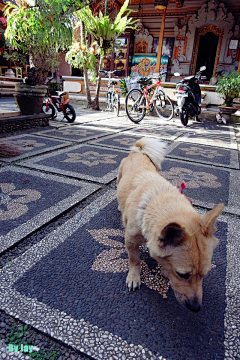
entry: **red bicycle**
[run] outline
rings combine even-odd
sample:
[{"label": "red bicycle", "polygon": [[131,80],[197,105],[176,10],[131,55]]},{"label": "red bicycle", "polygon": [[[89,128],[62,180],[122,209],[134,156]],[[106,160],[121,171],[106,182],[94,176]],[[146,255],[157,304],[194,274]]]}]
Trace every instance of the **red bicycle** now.
[{"label": "red bicycle", "polygon": [[[163,74],[159,74],[157,77],[153,77],[143,78],[137,81],[137,83],[143,86],[143,92],[139,89],[133,89],[128,92],[125,103],[126,107],[126,112],[129,119],[135,123],[139,123],[144,117],[147,109],[151,112],[155,109],[156,112],[159,117],[164,120],[168,120],[172,119],[174,112],[174,107],[172,102],[170,98],[165,94],[161,85],[160,79]],[[153,87],[157,87],[153,92],[151,99],[149,101],[148,95]],[[155,83],[149,84],[152,79],[159,80]]]},{"label": "red bicycle", "polygon": [[[54,119],[57,115],[56,111],[61,112],[62,112],[64,116],[63,115],[62,121],[65,117],[69,123],[73,123],[76,117],[76,114],[74,109],[69,103],[68,105],[69,100],[70,99],[68,99],[64,101],[62,99],[63,96],[67,94],[66,92],[62,91],[54,91],[48,90],[48,98],[43,102],[42,111],[46,114],[50,114]],[[47,84],[49,84],[49,82],[53,79],[50,79]]]}]

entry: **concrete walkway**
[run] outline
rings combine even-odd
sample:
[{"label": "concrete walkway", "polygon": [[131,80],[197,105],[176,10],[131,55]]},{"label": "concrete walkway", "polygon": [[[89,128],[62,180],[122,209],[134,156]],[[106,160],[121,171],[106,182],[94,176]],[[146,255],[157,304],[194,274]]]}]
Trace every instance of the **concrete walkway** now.
[{"label": "concrete walkway", "polygon": [[[147,116],[139,125],[132,124],[123,111],[117,119],[113,113],[85,111],[76,106],[77,118],[73,126],[64,121],[52,121],[49,128],[12,134],[0,140],[18,146],[22,153],[15,158],[0,160],[0,309],[6,313],[70,348],[93,359],[155,359],[190,360],[240,359],[239,331],[240,325],[240,249],[239,244],[240,222],[240,181],[238,142],[238,129],[230,125],[224,126],[211,122],[197,123],[192,120],[187,128],[182,126],[179,119],[174,119],[166,123],[156,117]],[[150,257],[145,247],[141,249],[142,270],[142,288],[132,293],[128,292],[125,283],[128,264],[124,241],[124,233],[116,199],[116,178],[119,165],[122,159],[127,156],[129,147],[142,136],[157,137],[167,142],[167,153],[161,173],[176,186],[185,180],[187,187],[184,191],[201,215],[218,203],[223,201],[226,207],[217,224],[217,237],[221,240],[213,256],[212,270],[204,281],[203,309],[195,315],[179,305],[166,279],[162,277],[159,267]],[[0,350],[6,359],[15,357],[4,344]]]}]

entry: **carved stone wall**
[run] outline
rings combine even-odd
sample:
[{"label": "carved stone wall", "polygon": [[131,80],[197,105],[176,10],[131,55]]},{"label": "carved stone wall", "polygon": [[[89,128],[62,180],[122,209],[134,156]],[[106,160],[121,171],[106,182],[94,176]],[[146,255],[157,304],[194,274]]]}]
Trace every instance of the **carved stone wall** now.
[{"label": "carved stone wall", "polygon": [[229,46],[230,40],[239,35],[239,26],[235,25],[235,20],[232,14],[226,9],[225,5],[217,0],[210,0],[203,4],[199,10],[189,18],[186,16],[174,22],[175,45],[171,71],[172,75],[176,71],[182,74],[191,74],[195,73],[196,62],[200,36],[209,31],[214,33],[219,37],[213,73],[214,72],[221,70],[226,73],[237,69],[240,55],[240,48],[237,50],[229,50]]},{"label": "carved stone wall", "polygon": [[136,25],[135,38],[134,53],[139,53],[137,52],[146,53],[151,53],[152,49],[153,41],[153,36],[150,35],[148,29],[144,28],[140,20]]},{"label": "carved stone wall", "polygon": [[187,39],[186,59],[188,62],[192,60],[193,51],[196,29],[200,29],[209,25],[213,25],[223,30],[222,43],[219,56],[219,63],[224,63],[224,61],[227,56],[228,51],[228,47],[230,39],[233,35],[233,29],[235,20],[232,13],[228,13],[226,8],[224,4],[220,3],[216,0],[211,0],[203,4],[199,11],[189,19],[188,24],[188,31],[186,35]]}]

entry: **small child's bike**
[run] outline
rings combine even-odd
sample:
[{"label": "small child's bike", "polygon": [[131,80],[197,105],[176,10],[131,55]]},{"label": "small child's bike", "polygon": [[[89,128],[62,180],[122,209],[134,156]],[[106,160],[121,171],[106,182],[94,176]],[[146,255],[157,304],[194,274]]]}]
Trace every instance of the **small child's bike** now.
[{"label": "small child's bike", "polygon": [[[69,99],[63,101],[63,96],[67,94],[66,92],[62,91],[54,91],[48,90],[48,97],[44,100],[42,108],[42,112],[43,112],[52,116],[52,118],[56,118],[57,116],[57,112],[62,112],[63,116],[62,121],[65,117],[69,123],[73,123],[76,118],[76,114],[74,109],[69,103],[68,105]],[[52,78],[47,82],[47,85],[51,82]]]},{"label": "small child's bike", "polygon": [[[108,71],[102,70],[100,71],[101,75],[104,75],[108,77],[108,89],[106,99],[106,111],[114,111],[115,115],[118,116],[119,116],[120,106],[120,97],[118,93],[118,90],[115,90],[114,86],[117,85],[117,81],[112,81],[111,77],[111,73],[116,75],[120,72],[118,70]],[[111,88],[112,85],[112,90]]]}]

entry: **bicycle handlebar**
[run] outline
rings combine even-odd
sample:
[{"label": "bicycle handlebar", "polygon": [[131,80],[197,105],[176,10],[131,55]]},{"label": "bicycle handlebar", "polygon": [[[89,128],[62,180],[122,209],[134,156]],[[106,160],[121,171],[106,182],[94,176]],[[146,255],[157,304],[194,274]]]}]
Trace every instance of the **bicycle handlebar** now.
[{"label": "bicycle handlebar", "polygon": [[52,78],[49,78],[45,85],[47,85],[53,80],[53,76]]},{"label": "bicycle handlebar", "polygon": [[113,74],[119,73],[119,70],[107,71],[109,70],[100,70],[99,72],[104,74],[105,75],[111,76],[109,75]]}]

